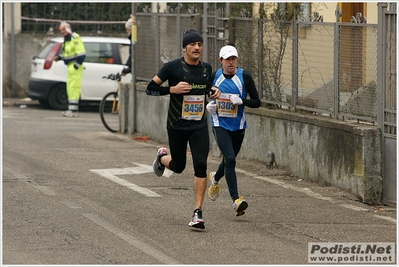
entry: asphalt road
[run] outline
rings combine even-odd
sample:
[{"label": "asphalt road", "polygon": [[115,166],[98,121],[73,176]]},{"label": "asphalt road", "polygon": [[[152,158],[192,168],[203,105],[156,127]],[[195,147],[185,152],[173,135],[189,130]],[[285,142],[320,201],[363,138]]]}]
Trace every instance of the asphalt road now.
[{"label": "asphalt road", "polygon": [[[2,110],[2,142],[3,180],[2,187],[3,229],[2,265],[28,264],[53,265],[68,264],[146,265],[165,264],[250,265],[308,264],[308,250],[310,242],[396,242],[396,209],[366,205],[358,201],[356,197],[336,188],[306,182],[306,177],[295,177],[283,170],[268,169],[264,163],[239,160],[237,164],[239,190],[249,203],[245,216],[235,217],[225,181],[221,181],[221,194],[215,202],[205,198],[203,214],[206,226],[205,231],[194,231],[187,226],[193,211],[192,176],[193,178],[192,160],[188,156],[187,167],[181,175],[167,172],[161,177],[156,177],[150,169],[159,143],[152,141],[135,141],[132,136],[110,133],[102,126],[99,115],[95,110],[82,112],[78,118],[63,118],[60,111],[44,109],[36,104],[7,103]],[[220,158],[210,156],[207,171],[215,170]]]}]

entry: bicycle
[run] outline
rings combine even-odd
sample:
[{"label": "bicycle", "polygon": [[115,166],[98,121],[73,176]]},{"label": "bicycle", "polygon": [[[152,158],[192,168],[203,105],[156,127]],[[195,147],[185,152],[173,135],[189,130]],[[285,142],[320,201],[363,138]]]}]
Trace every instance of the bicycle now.
[{"label": "bicycle", "polygon": [[107,79],[111,80],[116,81],[118,85],[116,91],[110,92],[105,95],[102,99],[100,103],[99,111],[102,122],[106,129],[114,133],[120,131],[120,122],[119,113],[120,109],[119,94],[120,84],[122,76],[118,73],[116,74],[110,74],[107,76],[103,76],[103,79]]}]

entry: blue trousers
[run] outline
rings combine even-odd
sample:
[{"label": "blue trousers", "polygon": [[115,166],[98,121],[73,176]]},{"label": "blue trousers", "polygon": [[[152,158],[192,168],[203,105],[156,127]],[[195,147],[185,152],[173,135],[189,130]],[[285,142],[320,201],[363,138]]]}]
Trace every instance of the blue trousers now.
[{"label": "blue trousers", "polygon": [[224,175],[229,189],[229,193],[233,201],[239,198],[237,180],[235,169],[236,163],[236,157],[240,150],[245,134],[245,130],[229,131],[223,128],[219,127],[214,127],[212,130],[220,150],[223,155],[223,159],[218,168],[215,175],[215,180],[219,181]]}]

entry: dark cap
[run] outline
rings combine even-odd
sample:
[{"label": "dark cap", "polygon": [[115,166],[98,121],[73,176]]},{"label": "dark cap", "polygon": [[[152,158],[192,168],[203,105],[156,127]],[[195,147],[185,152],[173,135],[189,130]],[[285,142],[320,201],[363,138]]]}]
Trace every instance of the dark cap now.
[{"label": "dark cap", "polygon": [[196,42],[200,42],[203,43],[203,39],[199,32],[193,29],[189,29],[191,30],[188,30],[183,33],[183,36],[182,43],[184,49],[188,44]]}]

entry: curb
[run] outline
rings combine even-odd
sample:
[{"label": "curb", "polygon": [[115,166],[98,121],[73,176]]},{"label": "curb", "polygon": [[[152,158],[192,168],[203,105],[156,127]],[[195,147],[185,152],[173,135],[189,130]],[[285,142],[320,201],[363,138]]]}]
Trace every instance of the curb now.
[{"label": "curb", "polygon": [[2,107],[21,106],[19,107],[24,108],[28,106],[36,105],[40,105],[40,104],[37,100],[33,100],[29,98],[25,98],[21,99],[17,98],[5,98],[7,99],[3,99]]}]

